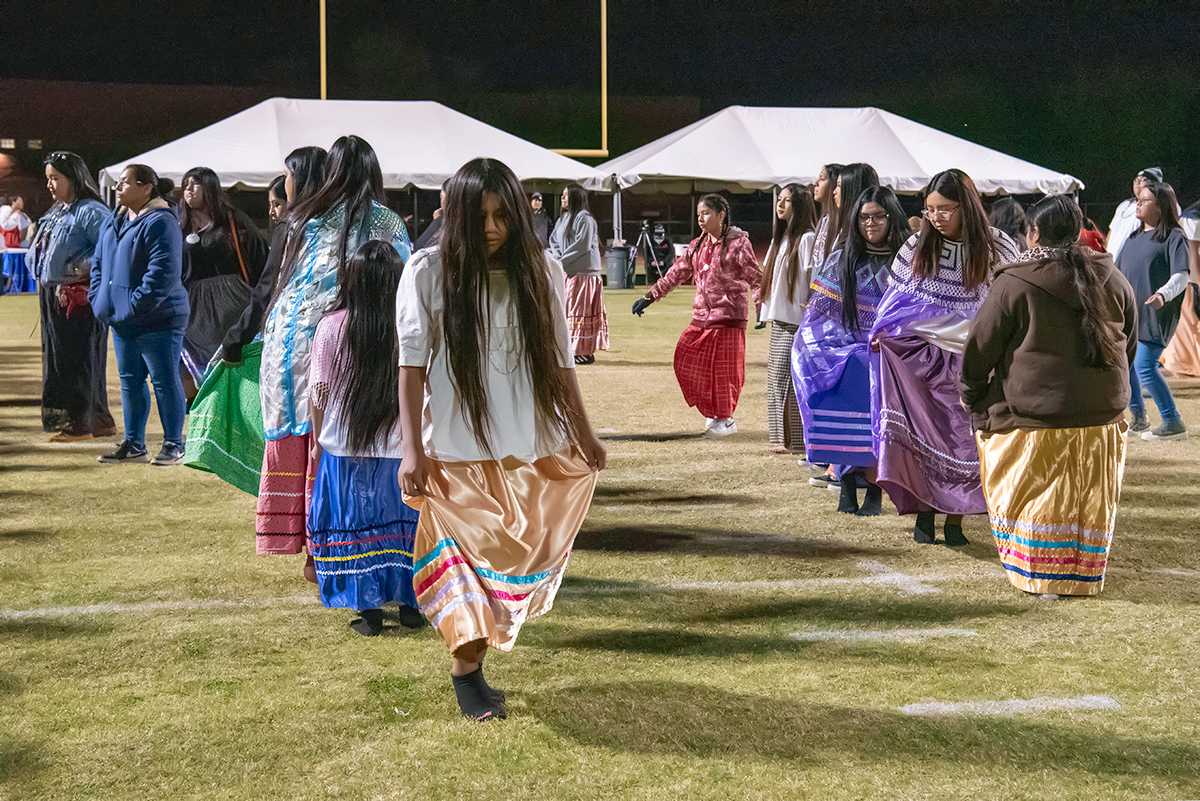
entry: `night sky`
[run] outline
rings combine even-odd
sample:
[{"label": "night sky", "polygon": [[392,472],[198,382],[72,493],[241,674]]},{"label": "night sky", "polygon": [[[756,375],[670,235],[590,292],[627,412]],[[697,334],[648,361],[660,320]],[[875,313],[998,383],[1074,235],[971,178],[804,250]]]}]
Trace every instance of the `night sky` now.
[{"label": "night sky", "polygon": [[[1200,148],[1196,147],[1200,100],[1200,25],[1185,16],[1184,3],[918,2],[867,3],[752,0],[689,3],[609,1],[610,94],[691,98],[699,115],[730,105],[849,106],[874,105],[1084,179],[1094,200],[1120,200],[1137,168],[1160,164],[1187,203],[1200,196]],[[373,99],[433,99],[484,117],[489,96],[505,93],[546,94],[545,113],[487,120],[547,146],[598,146],[599,0],[555,2],[357,2],[329,0],[330,97]],[[318,95],[317,1],[262,0],[198,3],[6,0],[2,76],[116,82],[221,84],[260,87],[280,96]],[[609,142],[615,156],[667,131],[613,124]],[[572,112],[563,123],[564,97]]]}]

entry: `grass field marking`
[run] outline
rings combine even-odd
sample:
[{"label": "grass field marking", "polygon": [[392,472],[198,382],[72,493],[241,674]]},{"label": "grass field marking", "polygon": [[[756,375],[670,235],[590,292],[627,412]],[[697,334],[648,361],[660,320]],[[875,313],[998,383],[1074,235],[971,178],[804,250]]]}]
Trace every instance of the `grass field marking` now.
[{"label": "grass field marking", "polygon": [[[718,504],[693,504],[671,505],[664,509],[665,512],[698,511],[703,511],[729,509],[735,508],[735,504],[731,503],[720,503]],[[645,510],[646,504],[621,504],[623,505],[607,506],[603,510],[610,512],[617,512],[632,511],[636,512]]]},{"label": "grass field marking", "polygon": [[674,583],[659,585],[667,589],[685,590],[696,589],[757,590],[798,589],[860,584],[892,587],[907,595],[939,593],[940,589],[930,586],[928,582],[949,580],[949,576],[938,574],[912,575],[901,573],[876,560],[859,561],[858,566],[869,572],[866,576],[847,578],[839,577],[804,579],[726,581]]},{"label": "grass field marking", "polygon": [[1176,576],[1193,577],[1200,577],[1200,570],[1168,568],[1149,568],[1144,571],[1147,572],[1158,573]]},{"label": "grass field marking", "polygon": [[0,620],[28,620],[32,619],[70,617],[120,613],[144,613],[184,611],[200,611],[212,609],[248,608],[256,610],[273,606],[298,604],[303,605],[320,603],[317,597],[296,596],[283,598],[234,600],[196,599],[128,604],[108,603],[68,607],[51,607],[35,609],[0,611]]},{"label": "grass field marking", "polygon": [[831,630],[801,631],[788,635],[794,639],[806,642],[844,641],[849,642],[909,642],[922,639],[938,638],[977,637],[979,632],[967,629],[947,627],[925,629],[896,629],[884,631],[854,630]]},{"label": "grass field marking", "polygon": [[1071,711],[1120,708],[1119,702],[1114,697],[1103,695],[1089,695],[1067,698],[1040,697],[1029,699],[991,700],[964,702],[933,702],[908,704],[897,708],[905,715],[937,717],[959,715],[994,716],[1009,716],[1049,711]]}]

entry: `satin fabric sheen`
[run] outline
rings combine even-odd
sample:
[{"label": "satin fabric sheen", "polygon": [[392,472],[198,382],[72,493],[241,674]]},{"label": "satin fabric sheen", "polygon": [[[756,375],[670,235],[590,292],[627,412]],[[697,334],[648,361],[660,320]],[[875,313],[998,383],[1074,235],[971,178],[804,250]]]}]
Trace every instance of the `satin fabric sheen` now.
[{"label": "satin fabric sheen", "polygon": [[1098,595],[1102,590],[1114,528],[1124,468],[1128,426],[1124,421],[1103,426],[1063,429],[1014,430],[1001,433],[977,433],[977,439],[983,484],[998,554],[1012,585],[1027,592],[1067,595]]},{"label": "satin fabric sheen", "polygon": [[1189,283],[1186,289],[1181,316],[1175,332],[1162,356],[1163,366],[1173,374],[1200,378],[1200,318],[1196,314],[1197,304],[1196,298],[1197,284]]},{"label": "satin fabric sheen", "polygon": [[968,412],[960,406],[957,384],[963,357],[932,345],[918,337],[882,338],[878,360],[875,408],[878,479],[901,514],[916,514],[920,503],[945,514],[980,514],[988,510],[981,486],[978,457]]},{"label": "satin fabric sheen", "polygon": [[568,275],[566,279],[566,313],[572,348],[575,356],[593,356],[597,350],[609,350],[609,331],[603,297],[603,285],[600,275]]},{"label": "satin fabric sheen", "polygon": [[265,446],[263,431],[259,382],[262,344],[254,341],[242,349],[242,363],[230,366],[220,360],[201,386],[188,415],[187,446],[183,464],[200,470],[213,473],[233,486],[251,495],[259,495]]},{"label": "satin fabric sheen", "polygon": [[598,474],[590,470],[582,457],[569,448],[527,464],[511,457],[502,461],[444,462],[431,460],[426,496],[405,498],[407,504],[421,513],[415,536],[414,584],[421,610],[450,650],[479,639],[500,650],[510,651],[524,622],[550,611],[576,536],[590,506]]}]

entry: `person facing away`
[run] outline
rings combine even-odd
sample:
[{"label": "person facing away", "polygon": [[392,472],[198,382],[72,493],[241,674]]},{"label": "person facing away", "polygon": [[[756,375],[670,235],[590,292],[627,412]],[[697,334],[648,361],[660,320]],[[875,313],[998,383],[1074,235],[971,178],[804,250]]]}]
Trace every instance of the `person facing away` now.
[{"label": "person facing away", "polygon": [[361,615],[349,625],[363,636],[375,636],[383,630],[383,604],[398,603],[402,624],[415,628],[423,625],[413,586],[413,545],[418,513],[404,503],[397,477],[404,449],[399,418],[399,373],[395,319],[396,295],[404,263],[390,243],[369,240],[347,261],[335,302],[318,324],[314,338],[310,372],[312,429],[315,439],[311,454],[318,464],[308,516],[308,530],[321,602],[327,607],[351,608]]},{"label": "person facing away", "polygon": [[1078,240],[1083,215],[1071,197],[1057,196],[1042,199],[1029,210],[1028,250],[1018,259],[998,268],[986,296],[973,320],[963,356],[959,394],[973,414],[984,491],[998,553],[1012,585],[1031,594],[1096,595],[1102,589],[1116,516],[1126,445],[1125,408],[1130,399],[1129,366],[1137,350],[1138,304],[1130,283],[1116,269],[1111,256],[1080,247]]}]

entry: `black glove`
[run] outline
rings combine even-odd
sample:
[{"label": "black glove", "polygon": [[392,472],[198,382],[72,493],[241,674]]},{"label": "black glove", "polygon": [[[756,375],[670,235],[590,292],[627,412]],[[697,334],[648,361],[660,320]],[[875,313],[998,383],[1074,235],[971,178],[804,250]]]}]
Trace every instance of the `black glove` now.
[{"label": "black glove", "polygon": [[639,317],[643,315],[644,311],[651,305],[652,301],[643,297],[634,302],[632,309],[632,313],[638,315]]}]

